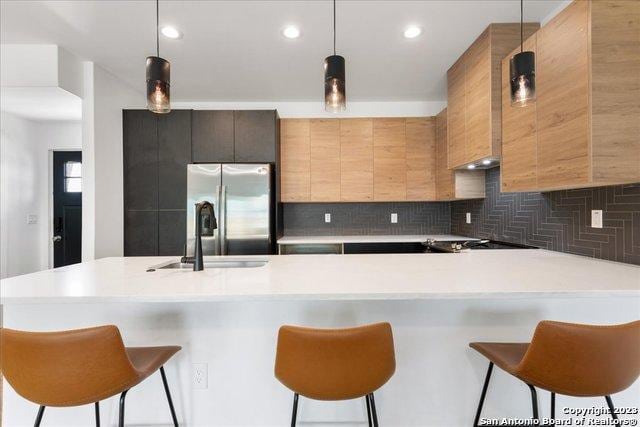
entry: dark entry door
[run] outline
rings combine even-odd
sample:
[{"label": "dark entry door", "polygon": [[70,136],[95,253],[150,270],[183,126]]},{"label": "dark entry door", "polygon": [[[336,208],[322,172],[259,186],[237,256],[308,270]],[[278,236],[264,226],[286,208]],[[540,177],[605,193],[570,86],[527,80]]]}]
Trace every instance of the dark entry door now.
[{"label": "dark entry door", "polygon": [[82,155],[80,151],[53,151],[53,200],[54,204],[53,221],[54,268],[81,262],[82,210]]}]

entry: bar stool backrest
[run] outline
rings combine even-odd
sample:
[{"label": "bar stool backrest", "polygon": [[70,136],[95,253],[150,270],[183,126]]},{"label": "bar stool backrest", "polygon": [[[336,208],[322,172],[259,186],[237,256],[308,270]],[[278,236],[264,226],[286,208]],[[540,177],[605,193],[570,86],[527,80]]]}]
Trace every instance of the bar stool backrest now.
[{"label": "bar stool backrest", "polygon": [[543,321],[538,324],[528,350],[517,368],[517,375],[532,385],[562,394],[574,396],[606,396],[627,389],[640,375],[640,321],[610,326],[577,324],[548,321]]},{"label": "bar stool backrest", "polygon": [[28,400],[43,406],[74,406],[92,403],[112,390],[117,394],[129,384],[134,385],[139,378],[127,355],[119,330],[116,326],[109,325],[92,328],[57,332],[32,332],[18,331],[4,328],[0,330],[0,367],[4,376],[18,394]]},{"label": "bar stool backrest", "polygon": [[342,400],[358,398],[374,392],[388,381],[395,372],[395,361],[393,337],[390,323],[379,323],[354,328],[342,329],[316,329],[291,326],[282,326],[279,332],[275,368],[275,376],[286,386],[300,395],[318,400]]}]

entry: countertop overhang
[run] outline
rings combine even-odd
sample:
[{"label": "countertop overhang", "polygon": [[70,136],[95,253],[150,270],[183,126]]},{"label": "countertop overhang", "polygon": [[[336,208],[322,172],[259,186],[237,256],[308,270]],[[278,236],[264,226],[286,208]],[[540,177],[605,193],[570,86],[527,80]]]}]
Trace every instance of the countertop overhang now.
[{"label": "countertop overhang", "polygon": [[330,236],[326,235],[306,236],[284,236],[278,239],[277,243],[281,245],[306,244],[334,244],[357,243],[420,243],[428,240],[441,241],[463,241],[467,240],[472,241],[480,239],[465,237],[456,235],[440,234],[438,235],[340,235]]},{"label": "countertop overhang", "polygon": [[[202,302],[254,300],[374,300],[528,298],[545,297],[640,297],[640,267],[544,250],[486,250],[452,254],[295,255],[254,257],[233,257],[247,259],[269,259],[264,267],[213,269],[196,272],[189,270],[167,270],[145,271],[150,267],[178,257],[132,257],[108,258],[0,280],[2,304],[160,302]],[[205,257],[212,260],[220,257]]]}]

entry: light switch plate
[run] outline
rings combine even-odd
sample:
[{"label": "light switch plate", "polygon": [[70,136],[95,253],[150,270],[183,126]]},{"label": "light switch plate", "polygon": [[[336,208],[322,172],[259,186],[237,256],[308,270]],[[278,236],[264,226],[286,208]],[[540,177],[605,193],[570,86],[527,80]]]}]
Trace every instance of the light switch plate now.
[{"label": "light switch plate", "polygon": [[325,213],[324,218],[325,223],[330,223],[331,221],[331,214],[329,213]]},{"label": "light switch plate", "polygon": [[207,363],[194,363],[192,367],[192,383],[194,389],[199,389],[203,390],[208,388],[208,367]]},{"label": "light switch plate", "polygon": [[466,222],[467,224],[471,224],[471,213],[467,212],[466,215]]},{"label": "light switch plate", "polygon": [[35,214],[28,214],[27,217],[27,224],[37,224],[38,222],[38,216]]},{"label": "light switch plate", "polygon": [[603,211],[601,210],[592,210],[591,213],[591,227],[594,228],[603,228]]},{"label": "light switch plate", "polygon": [[396,213],[391,213],[391,220],[390,218],[391,223],[397,223],[398,221],[398,214]]}]

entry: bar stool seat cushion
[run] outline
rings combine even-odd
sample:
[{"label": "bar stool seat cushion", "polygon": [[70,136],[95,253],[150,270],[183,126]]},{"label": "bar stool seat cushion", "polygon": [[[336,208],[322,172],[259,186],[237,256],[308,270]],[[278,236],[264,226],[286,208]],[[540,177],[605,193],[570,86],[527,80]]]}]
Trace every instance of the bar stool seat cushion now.
[{"label": "bar stool seat cushion", "polygon": [[516,369],[522,360],[530,344],[528,343],[504,343],[482,342],[473,342],[468,345],[477,351],[502,369],[510,373],[515,375]]},{"label": "bar stool seat cushion", "polygon": [[182,349],[178,346],[162,346],[160,347],[126,347],[126,353],[134,368],[138,373],[141,381],[155,372],[161,367],[175,354]]}]

